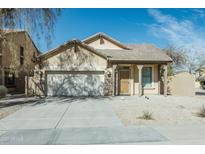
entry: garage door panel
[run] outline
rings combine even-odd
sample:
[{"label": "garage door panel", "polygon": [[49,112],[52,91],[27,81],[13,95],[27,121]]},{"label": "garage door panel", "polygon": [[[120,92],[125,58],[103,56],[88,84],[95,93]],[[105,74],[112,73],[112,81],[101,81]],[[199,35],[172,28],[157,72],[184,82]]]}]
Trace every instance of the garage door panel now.
[{"label": "garage door panel", "polygon": [[104,75],[102,74],[48,74],[47,77],[47,95],[50,96],[96,96],[103,95],[103,89],[104,79]]}]

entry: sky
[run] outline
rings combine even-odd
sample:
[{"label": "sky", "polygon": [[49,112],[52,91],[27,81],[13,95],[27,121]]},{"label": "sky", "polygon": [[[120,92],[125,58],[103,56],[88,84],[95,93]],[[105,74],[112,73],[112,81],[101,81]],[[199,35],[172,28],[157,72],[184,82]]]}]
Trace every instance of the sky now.
[{"label": "sky", "polygon": [[186,48],[190,55],[192,55],[194,60],[196,59],[195,55],[205,54],[205,9],[63,9],[61,16],[57,20],[54,30],[54,36],[52,40],[52,43],[48,48],[45,42],[41,40],[38,45],[37,45],[42,52],[45,52],[60,45],[69,40],[74,39],[83,39],[98,32],[103,32],[118,40],[123,43],[132,44],[153,44],[160,48],[164,48],[170,45],[174,45],[178,47]]}]

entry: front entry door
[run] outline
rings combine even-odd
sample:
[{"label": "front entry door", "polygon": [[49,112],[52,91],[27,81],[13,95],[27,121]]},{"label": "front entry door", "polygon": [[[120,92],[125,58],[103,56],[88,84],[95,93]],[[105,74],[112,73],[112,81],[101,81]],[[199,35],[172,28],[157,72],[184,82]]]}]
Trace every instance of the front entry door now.
[{"label": "front entry door", "polygon": [[129,74],[130,74],[129,70],[120,70],[120,93],[121,95],[125,94],[123,95],[128,95],[129,93]]}]

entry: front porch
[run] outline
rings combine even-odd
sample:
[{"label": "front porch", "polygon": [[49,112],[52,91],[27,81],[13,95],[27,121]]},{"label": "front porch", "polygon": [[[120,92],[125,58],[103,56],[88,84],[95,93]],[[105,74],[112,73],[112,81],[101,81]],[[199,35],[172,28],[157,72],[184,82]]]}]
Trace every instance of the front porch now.
[{"label": "front porch", "polygon": [[167,65],[165,64],[114,64],[113,66],[112,64],[113,80],[113,96],[122,95],[137,95],[139,96],[152,94],[153,95],[158,95],[162,94],[167,95]]}]

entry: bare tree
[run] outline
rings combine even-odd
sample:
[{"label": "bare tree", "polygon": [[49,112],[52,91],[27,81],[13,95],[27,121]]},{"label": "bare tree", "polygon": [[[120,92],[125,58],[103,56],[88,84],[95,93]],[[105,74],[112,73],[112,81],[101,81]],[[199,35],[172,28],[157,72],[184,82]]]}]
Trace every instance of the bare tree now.
[{"label": "bare tree", "polygon": [[[51,44],[53,35],[54,35],[54,27],[58,17],[60,16],[61,10],[62,9],[45,8],[35,9],[31,9],[9,8],[0,8],[0,47],[2,47],[2,45],[8,45],[6,46],[10,48],[6,51],[13,51],[11,52],[10,53],[10,60],[9,58],[10,63],[8,67],[12,70],[10,71],[15,71],[15,75],[18,76],[20,75],[20,72],[26,75],[29,75],[31,70],[32,70],[33,65],[29,65],[31,59],[27,58],[24,59],[24,63],[26,67],[21,67],[20,68],[18,56],[19,58],[19,52],[12,52],[19,49],[13,42],[15,41],[16,37],[10,37],[8,38],[7,32],[14,29],[18,29],[27,31],[35,40],[44,39],[48,46]],[[25,48],[29,47],[29,44],[27,44],[27,42],[29,43],[29,38],[25,36],[25,40],[18,40],[24,42]],[[38,85],[43,90],[42,86],[42,82],[39,82]],[[25,52],[26,55],[29,52]],[[26,56],[24,57],[30,57],[28,56],[24,55]],[[14,34],[15,35],[18,33]]]},{"label": "bare tree", "polygon": [[172,63],[168,65],[168,75],[173,75],[177,70],[184,69],[187,63],[188,59],[188,58],[185,52],[181,49],[171,45],[171,46],[166,47],[168,48],[163,49],[164,53],[165,51],[167,55],[171,58],[173,62]]},{"label": "bare tree", "polygon": [[[40,9],[38,8],[34,9],[24,8],[26,9],[16,8],[4,8],[0,9],[0,29],[5,29],[5,28],[9,29],[13,29],[15,28],[19,29],[23,29],[27,31],[32,34],[38,39],[43,38],[47,41],[47,45],[50,45],[52,36],[53,36],[53,32],[54,26],[58,16],[60,15],[61,11],[61,9],[44,8]],[[2,34],[0,34],[1,38]]]}]

